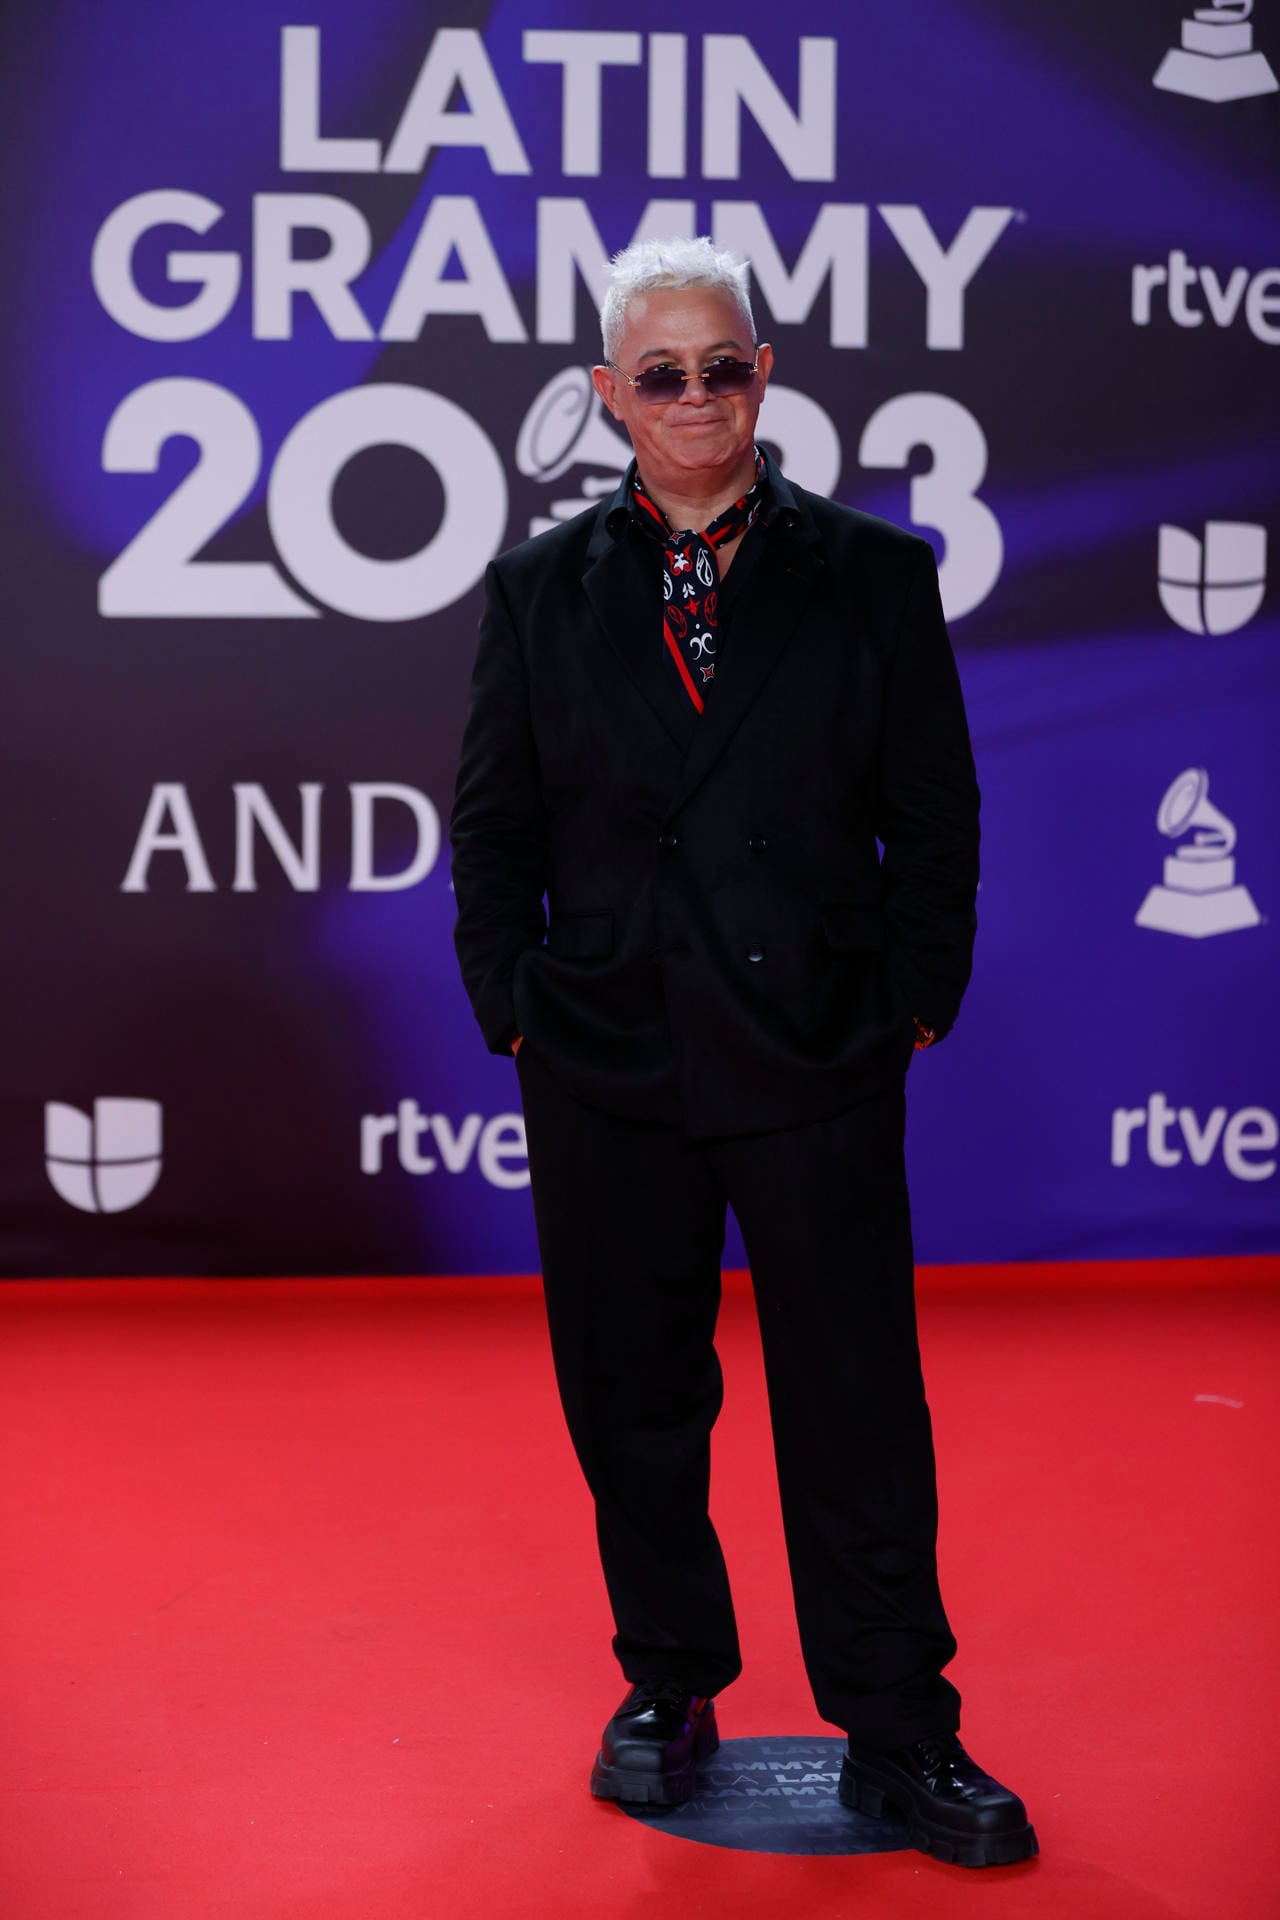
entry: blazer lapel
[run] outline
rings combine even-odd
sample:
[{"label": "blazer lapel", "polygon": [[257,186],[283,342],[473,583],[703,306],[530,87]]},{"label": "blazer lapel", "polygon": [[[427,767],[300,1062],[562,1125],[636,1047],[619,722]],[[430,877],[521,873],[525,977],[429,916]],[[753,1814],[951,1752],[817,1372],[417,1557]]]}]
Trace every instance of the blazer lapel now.
[{"label": "blazer lapel", "polygon": [[631,680],[661,724],[682,751],[687,749],[707,715],[698,716],[664,654],[661,593],[656,545],[651,566],[645,564],[644,537],[637,528],[623,527],[616,536],[608,531],[604,511],[588,551],[588,566],[583,578],[585,593],[601,629]]},{"label": "blazer lapel", "polygon": [[765,551],[760,555],[748,587],[734,612],[723,675],[718,675],[702,716],[697,717],[693,737],[671,805],[672,813],[683,804],[715,765],[787,647],[795,627],[806,611],[817,579],[825,569],[816,529],[809,517],[790,512],[781,525],[769,531]]}]

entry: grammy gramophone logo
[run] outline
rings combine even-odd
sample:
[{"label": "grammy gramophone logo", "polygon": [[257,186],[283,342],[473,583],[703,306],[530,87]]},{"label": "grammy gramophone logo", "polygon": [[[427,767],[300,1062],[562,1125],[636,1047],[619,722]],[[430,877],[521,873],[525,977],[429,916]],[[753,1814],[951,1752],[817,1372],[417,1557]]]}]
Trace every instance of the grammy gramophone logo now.
[{"label": "grammy gramophone logo", "polygon": [[1157,829],[1168,838],[1183,842],[1163,863],[1163,883],[1151,888],[1136,916],[1136,925],[1196,939],[1257,926],[1261,917],[1248,889],[1236,882],[1234,853],[1236,828],[1208,799],[1208,774],[1203,768],[1190,768],[1178,775],[1165,793],[1157,813]]},{"label": "grammy gramophone logo", "polygon": [[516,445],[516,466],[523,475],[541,484],[559,480],[577,466],[604,470],[581,478],[579,495],[551,502],[548,514],[535,516],[530,523],[530,536],[546,531],[614,493],[632,455],[626,439],[607,422],[586,366],[568,366],[549,380],[532,402],[522,423]]},{"label": "grammy gramophone logo", "polygon": [[1152,80],[1154,87],[1211,103],[1223,103],[1275,92],[1280,84],[1265,54],[1254,47],[1250,19],[1254,0],[1213,0],[1213,4],[1196,8],[1190,18],[1183,18],[1179,47],[1168,50]]}]

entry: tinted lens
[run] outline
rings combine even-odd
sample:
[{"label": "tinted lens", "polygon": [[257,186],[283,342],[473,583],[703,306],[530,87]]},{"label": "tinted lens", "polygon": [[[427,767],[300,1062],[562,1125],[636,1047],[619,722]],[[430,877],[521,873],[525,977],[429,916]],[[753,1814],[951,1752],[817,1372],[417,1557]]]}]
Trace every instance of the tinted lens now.
[{"label": "tinted lens", "polygon": [[734,359],[725,359],[716,362],[705,372],[704,379],[708,395],[714,398],[740,394],[746,391],[754,377],[755,369],[750,363]]},{"label": "tinted lens", "polygon": [[683,384],[683,373],[681,369],[655,368],[644,371],[635,378],[634,389],[646,401],[657,403],[666,403],[679,398]]}]

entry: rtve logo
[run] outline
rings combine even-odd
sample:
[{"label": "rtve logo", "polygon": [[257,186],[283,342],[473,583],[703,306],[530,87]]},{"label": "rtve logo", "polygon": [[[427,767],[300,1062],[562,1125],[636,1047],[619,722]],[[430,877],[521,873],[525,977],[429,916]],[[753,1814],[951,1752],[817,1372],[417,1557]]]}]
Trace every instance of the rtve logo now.
[{"label": "rtve logo", "polygon": [[[394,1114],[362,1116],[360,1127],[360,1161],[362,1173],[375,1176],[383,1171],[384,1140],[394,1134],[399,1164],[408,1174],[431,1175],[442,1165],[447,1173],[462,1174],[474,1159],[485,1182],[502,1190],[516,1190],[530,1185],[524,1117],[514,1112],[495,1115],[486,1122],[479,1113],[468,1114],[457,1129],[444,1114],[424,1114],[414,1099],[401,1099]],[[419,1143],[428,1135],[435,1153],[423,1152]]]},{"label": "rtve logo", "polygon": [[71,1205],[89,1213],[111,1213],[137,1206],[154,1188],[161,1174],[162,1109],[159,1103],[146,1099],[110,1097],[96,1099],[92,1116],[59,1101],[45,1105],[45,1145],[47,1174],[56,1192]]},{"label": "rtve logo", "polygon": [[[1242,264],[1231,269],[1223,280],[1211,266],[1192,267],[1183,249],[1172,249],[1165,264],[1134,265],[1131,277],[1131,319],[1135,326],[1151,325],[1153,298],[1159,289],[1164,288],[1163,303],[1174,325],[1188,330],[1202,326],[1207,315],[1219,329],[1231,326],[1242,310],[1248,330],[1263,344],[1280,344],[1280,268],[1268,267],[1252,273]],[[1204,295],[1204,308],[1193,304],[1192,290],[1198,285]]]},{"label": "rtve logo", "polygon": [[[1110,1164],[1119,1169],[1130,1165],[1133,1137],[1145,1138],[1147,1158],[1155,1166],[1168,1169],[1180,1165],[1185,1153],[1195,1167],[1208,1167],[1220,1145],[1225,1169],[1237,1180],[1255,1182],[1273,1177],[1278,1161],[1273,1156],[1280,1139],[1280,1126],[1274,1113],[1262,1106],[1247,1106],[1230,1115],[1224,1106],[1214,1107],[1203,1124],[1191,1107],[1172,1108],[1163,1092],[1154,1092],[1142,1109],[1115,1109],[1112,1115]],[[1171,1133],[1182,1140],[1183,1146],[1171,1144]]]},{"label": "rtve logo", "polygon": [[1260,608],[1266,590],[1267,536],[1265,527],[1251,523],[1208,521],[1203,541],[1181,528],[1164,523],[1159,527],[1157,575],[1159,598],[1168,616],[1187,632],[1217,636],[1243,628]]}]

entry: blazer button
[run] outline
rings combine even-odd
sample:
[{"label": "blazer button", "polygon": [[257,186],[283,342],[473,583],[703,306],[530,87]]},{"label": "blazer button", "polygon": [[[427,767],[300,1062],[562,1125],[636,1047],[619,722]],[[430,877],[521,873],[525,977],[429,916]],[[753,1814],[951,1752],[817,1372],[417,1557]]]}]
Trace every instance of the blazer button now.
[{"label": "blazer button", "polygon": [[674,849],[678,844],[678,836],[673,833],[663,833],[658,836],[658,846],[664,849]]},{"label": "blazer button", "polygon": [[747,950],[746,955],[747,960],[752,963],[758,963],[764,960],[764,950],[756,945]]}]

